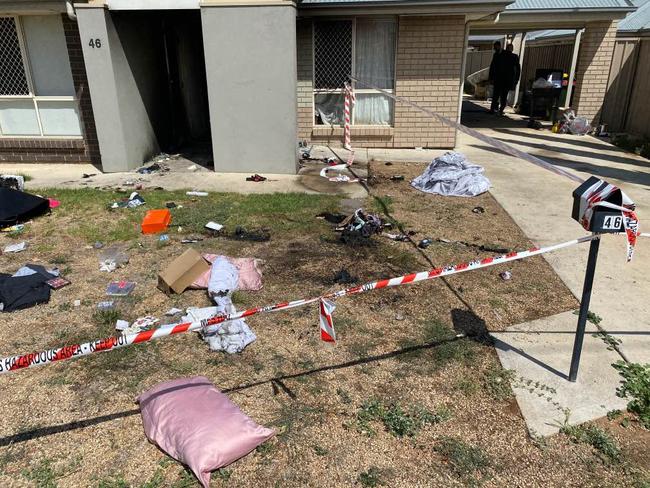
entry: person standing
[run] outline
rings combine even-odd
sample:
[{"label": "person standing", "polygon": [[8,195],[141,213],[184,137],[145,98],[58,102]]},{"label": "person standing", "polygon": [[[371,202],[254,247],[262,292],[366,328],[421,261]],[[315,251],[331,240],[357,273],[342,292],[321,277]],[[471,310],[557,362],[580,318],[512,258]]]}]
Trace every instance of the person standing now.
[{"label": "person standing", "polygon": [[497,40],[494,44],[494,49],[495,53],[490,68],[489,79],[493,84],[493,94],[490,113],[498,113],[502,116],[507,105],[507,99],[509,91],[515,88],[520,76],[520,70],[519,57],[514,54],[512,44],[507,44],[505,52],[501,47],[501,43]]}]

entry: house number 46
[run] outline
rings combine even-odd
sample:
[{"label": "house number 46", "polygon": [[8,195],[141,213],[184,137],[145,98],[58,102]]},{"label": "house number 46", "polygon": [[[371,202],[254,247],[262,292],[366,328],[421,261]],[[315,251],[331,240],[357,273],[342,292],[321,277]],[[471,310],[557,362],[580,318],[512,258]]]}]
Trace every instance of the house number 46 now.
[{"label": "house number 46", "polygon": [[93,39],[90,39],[89,44],[90,47],[93,48],[101,48],[102,42],[101,44],[101,39],[97,38]]}]

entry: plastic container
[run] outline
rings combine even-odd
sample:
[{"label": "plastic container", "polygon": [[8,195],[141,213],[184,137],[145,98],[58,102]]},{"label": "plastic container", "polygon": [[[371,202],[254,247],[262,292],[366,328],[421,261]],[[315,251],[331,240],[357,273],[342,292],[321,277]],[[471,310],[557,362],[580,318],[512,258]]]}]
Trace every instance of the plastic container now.
[{"label": "plastic container", "polygon": [[167,229],[171,221],[171,212],[167,209],[148,210],[142,221],[141,228],[143,234],[152,234],[161,232]]}]

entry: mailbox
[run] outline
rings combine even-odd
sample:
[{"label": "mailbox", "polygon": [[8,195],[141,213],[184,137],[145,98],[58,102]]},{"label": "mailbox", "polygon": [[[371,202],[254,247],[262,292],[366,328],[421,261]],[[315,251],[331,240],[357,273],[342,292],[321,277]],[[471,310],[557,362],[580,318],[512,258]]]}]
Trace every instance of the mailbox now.
[{"label": "mailbox", "polygon": [[626,227],[623,211],[634,211],[634,204],[619,188],[596,177],[592,176],[577,188],[573,193],[573,204],[572,217],[582,225],[585,230],[597,233],[614,233],[625,232]]}]

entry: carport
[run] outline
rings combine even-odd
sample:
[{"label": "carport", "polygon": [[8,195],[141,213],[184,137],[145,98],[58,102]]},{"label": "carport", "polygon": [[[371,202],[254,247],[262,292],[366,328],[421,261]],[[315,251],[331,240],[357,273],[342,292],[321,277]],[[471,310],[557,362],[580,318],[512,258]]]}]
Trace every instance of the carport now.
[{"label": "carport", "polygon": [[[634,5],[627,0],[517,0],[502,13],[470,24],[470,36],[504,36],[512,41],[515,53],[519,55],[522,66],[526,56],[526,36],[528,32],[547,30],[561,30],[571,33],[574,39],[569,70],[569,80],[575,80],[575,87],[569,81],[566,94],[567,105],[573,108],[582,116],[586,117],[594,124],[599,122],[606,92],[616,33],[617,22],[635,9]],[[515,104],[520,100],[524,85],[528,80],[522,77],[514,95]],[[540,61],[540,68],[556,68],[556,66],[546,66],[550,61]],[[464,78],[471,74],[466,72]]]}]

